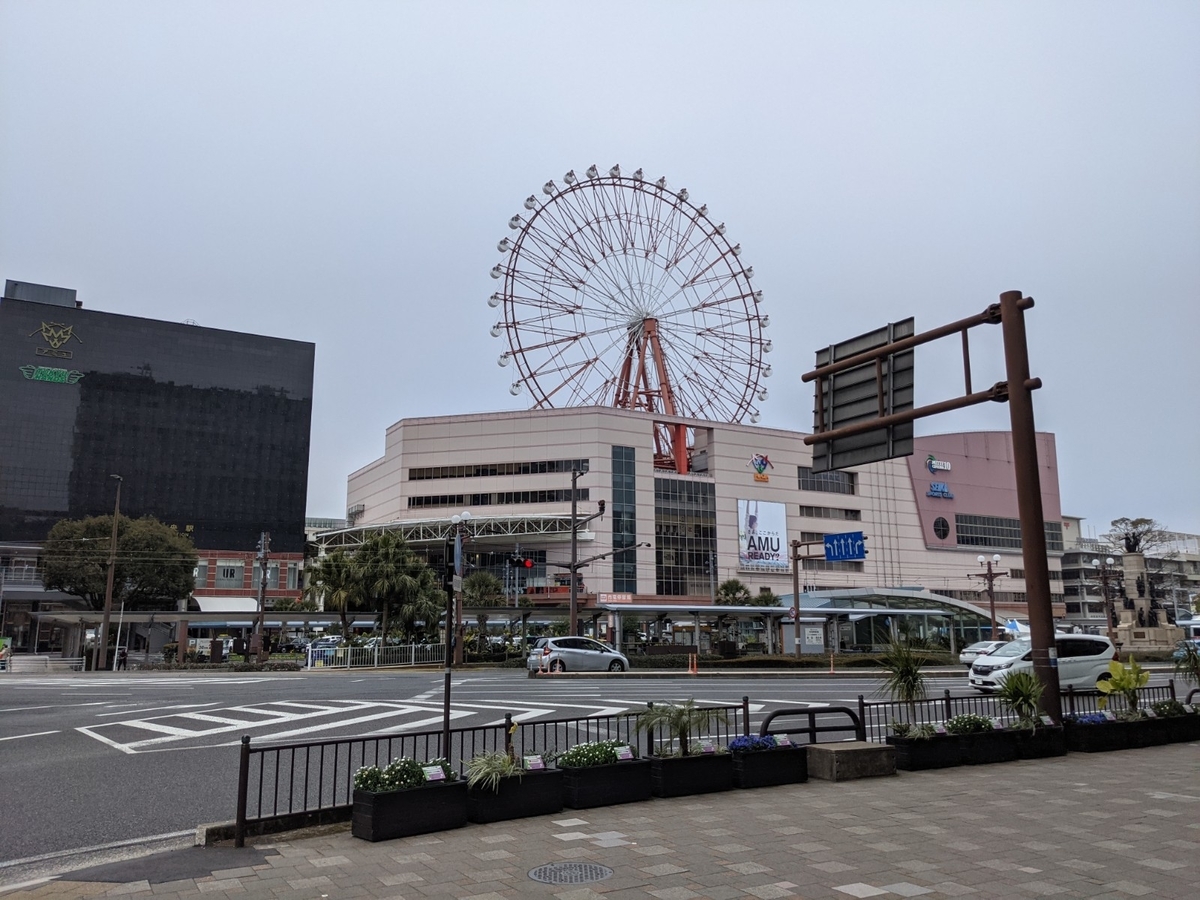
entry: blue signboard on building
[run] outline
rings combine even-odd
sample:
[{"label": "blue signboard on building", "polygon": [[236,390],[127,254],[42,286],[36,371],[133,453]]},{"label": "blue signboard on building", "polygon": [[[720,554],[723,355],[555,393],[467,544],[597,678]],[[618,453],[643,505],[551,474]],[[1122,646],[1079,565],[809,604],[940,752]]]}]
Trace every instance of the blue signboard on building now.
[{"label": "blue signboard on building", "polygon": [[824,535],[825,561],[841,561],[864,560],[866,556],[865,539],[862,531],[856,532]]}]

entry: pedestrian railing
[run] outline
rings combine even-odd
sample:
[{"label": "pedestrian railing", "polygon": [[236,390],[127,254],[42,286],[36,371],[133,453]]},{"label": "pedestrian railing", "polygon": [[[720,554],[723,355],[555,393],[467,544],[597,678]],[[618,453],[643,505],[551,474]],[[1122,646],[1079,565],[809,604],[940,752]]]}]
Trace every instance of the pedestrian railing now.
[{"label": "pedestrian railing", "polygon": [[0,668],[16,673],[21,672],[47,672],[84,671],[85,661],[83,657],[61,657],[18,654],[7,657],[7,669],[4,662],[0,662]]},{"label": "pedestrian railing", "polygon": [[[443,747],[441,731],[335,739],[316,742],[252,744],[248,735],[241,742],[234,843],[242,847],[246,836],[347,819],[352,809],[354,773],[364,766],[386,766],[393,759],[405,757],[423,761],[444,757],[461,774],[471,759],[484,753],[509,750],[518,756],[540,755],[551,758],[572,746],[589,741],[616,740],[642,747],[648,754],[659,735],[638,735],[637,720],[640,709],[587,717],[540,720],[516,720],[508,713],[500,724],[451,729],[449,748]],[[749,733],[749,700],[744,697],[741,705],[715,707],[725,714],[706,734],[688,737],[726,745],[733,736]]]},{"label": "pedestrian railing", "polygon": [[306,668],[358,668],[403,667],[441,664],[444,659],[444,646],[440,644],[409,644],[366,647],[309,647],[306,656]]}]

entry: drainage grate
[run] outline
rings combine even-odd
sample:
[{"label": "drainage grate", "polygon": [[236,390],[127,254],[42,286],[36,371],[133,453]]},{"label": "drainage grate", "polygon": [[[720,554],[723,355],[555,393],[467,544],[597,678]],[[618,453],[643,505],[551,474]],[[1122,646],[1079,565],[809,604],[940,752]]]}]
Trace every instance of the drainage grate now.
[{"label": "drainage grate", "polygon": [[580,884],[601,881],[612,876],[613,870],[604,866],[588,863],[556,863],[538,867],[529,871],[528,876],[535,881],[550,884]]}]

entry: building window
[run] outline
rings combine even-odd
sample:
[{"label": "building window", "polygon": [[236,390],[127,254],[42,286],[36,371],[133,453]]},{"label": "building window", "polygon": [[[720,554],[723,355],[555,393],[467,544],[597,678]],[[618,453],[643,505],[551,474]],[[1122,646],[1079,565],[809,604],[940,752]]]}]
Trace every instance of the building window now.
[{"label": "building window", "polygon": [[802,558],[802,569],[813,571],[830,571],[863,572],[863,563],[858,561],[829,561],[818,558]]},{"label": "building window", "polygon": [[[972,547],[976,546],[1009,549],[1021,549],[1022,545],[1019,519],[997,517],[956,514],[955,519],[956,540],[959,547]],[[1061,522],[1046,522],[1044,525],[1047,551],[1063,551],[1063,546]]]},{"label": "building window", "polygon": [[[407,498],[409,509],[461,506],[476,507],[496,505],[520,505],[571,502],[571,488],[559,489],[528,491],[515,491],[469,494],[416,496]],[[577,488],[578,500],[587,501],[590,495],[588,488]]]},{"label": "building window", "polygon": [[798,508],[800,516],[806,518],[819,518],[839,520],[861,521],[861,510],[807,506],[802,505]]},{"label": "building window", "polygon": [[655,477],[656,592],[661,595],[681,596],[685,595],[708,596],[711,588],[710,566],[714,563],[716,548],[716,519],[715,486],[712,482],[677,478]]},{"label": "building window", "polygon": [[636,506],[635,449],[631,447],[612,446],[612,533],[614,550],[630,549],[613,554],[613,592],[632,593],[637,592]]},{"label": "building window", "polygon": [[[270,590],[275,590],[279,588],[279,563],[268,563],[268,575],[267,588]],[[261,582],[261,566],[255,563],[252,570],[252,590],[258,590]]]},{"label": "building window", "polygon": [[241,561],[217,560],[214,587],[228,589],[240,589],[244,587],[243,570],[244,563]]},{"label": "building window", "polygon": [[207,561],[200,561],[194,571],[194,583],[195,589],[204,589],[207,585],[208,564]]},{"label": "building window", "polygon": [[538,474],[569,473],[575,470],[586,473],[589,469],[589,460],[584,459],[564,460],[535,461],[414,468],[409,469],[408,480],[425,480]]},{"label": "building window", "polygon": [[288,590],[294,590],[298,589],[299,583],[299,563],[287,563],[287,581],[286,585]]},{"label": "building window", "polygon": [[950,530],[948,521],[943,517],[937,517],[933,523],[934,533],[939,540],[944,540],[949,536]]},{"label": "building window", "polygon": [[[1012,568],[1008,570],[1009,576],[1015,579],[1025,579],[1025,570],[1021,568]],[[1063,581],[1063,572],[1055,570],[1048,570],[1048,577],[1049,581]]]},{"label": "building window", "polygon": [[812,467],[800,466],[799,471],[799,490],[852,495],[856,494],[857,480],[856,473],[840,471],[834,471],[814,473]]}]

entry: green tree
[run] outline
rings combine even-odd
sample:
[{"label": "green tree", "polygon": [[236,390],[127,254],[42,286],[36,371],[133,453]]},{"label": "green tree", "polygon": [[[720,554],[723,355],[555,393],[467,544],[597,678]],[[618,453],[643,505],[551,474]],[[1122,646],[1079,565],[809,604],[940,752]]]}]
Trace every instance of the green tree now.
[{"label": "green tree", "polygon": [[[131,609],[174,609],[179,600],[189,597],[194,589],[198,557],[190,538],[151,517],[135,519],[119,516],[117,524],[117,544],[114,571],[113,603]],[[111,515],[73,520],[61,520],[52,528],[42,550],[43,584],[47,590],[57,590],[84,599],[92,610],[103,610],[113,520]]]},{"label": "green tree", "polygon": [[444,601],[444,594],[436,574],[420,557],[413,553],[401,537],[393,532],[377,532],[366,539],[354,554],[354,566],[360,578],[363,596],[375,602],[383,614],[383,633],[388,634],[390,619],[398,621],[403,634],[410,638],[420,631],[428,632],[436,623]]},{"label": "green tree", "polygon": [[339,549],[323,557],[319,557],[308,569],[308,584],[305,590],[306,597],[323,603],[323,609],[338,611],[341,619],[343,639],[349,637],[349,612],[359,607],[362,598],[361,581],[351,558]]},{"label": "green tree", "polygon": [[782,603],[781,599],[773,591],[767,590],[763,590],[751,597],[749,601],[750,605],[766,607],[779,607]]},{"label": "green tree", "polygon": [[716,595],[716,604],[721,605],[752,605],[750,589],[738,579],[730,579],[721,583],[718,587]]},{"label": "green tree", "polygon": [[463,581],[463,592],[464,602],[469,606],[502,606],[507,605],[503,594],[503,585],[500,579],[491,573],[484,571],[477,571],[467,576]]}]

